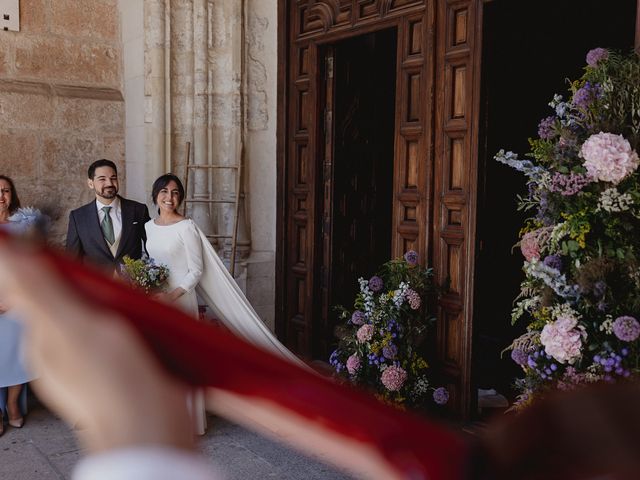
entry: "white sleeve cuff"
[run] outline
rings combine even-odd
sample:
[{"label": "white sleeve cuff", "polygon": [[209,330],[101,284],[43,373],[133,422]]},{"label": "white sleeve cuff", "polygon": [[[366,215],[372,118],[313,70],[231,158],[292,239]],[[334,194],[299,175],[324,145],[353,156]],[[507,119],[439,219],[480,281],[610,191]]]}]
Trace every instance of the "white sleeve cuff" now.
[{"label": "white sleeve cuff", "polygon": [[88,456],[80,461],[75,468],[72,476],[72,480],[173,480],[177,479],[186,480],[218,480],[222,478],[200,455],[175,449],[160,447],[131,447]]}]

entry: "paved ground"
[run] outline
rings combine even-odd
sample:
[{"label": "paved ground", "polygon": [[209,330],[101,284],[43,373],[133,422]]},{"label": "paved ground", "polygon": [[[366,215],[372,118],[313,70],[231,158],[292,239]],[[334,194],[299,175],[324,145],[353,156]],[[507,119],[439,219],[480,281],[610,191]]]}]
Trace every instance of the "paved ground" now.
[{"label": "paved ground", "polygon": [[[212,417],[209,422],[215,426],[201,440],[201,448],[207,458],[211,459],[226,476],[227,480],[245,480],[270,478],[288,480],[302,479],[309,480],[347,480],[351,477],[321,463],[305,457],[282,446],[219,418]],[[72,432],[63,422],[41,406],[36,404],[32,408],[24,427],[20,429],[14,429],[5,425],[5,433],[0,438],[0,480],[36,480],[45,479],[64,480],[69,479],[72,469],[83,453],[79,448]]]}]

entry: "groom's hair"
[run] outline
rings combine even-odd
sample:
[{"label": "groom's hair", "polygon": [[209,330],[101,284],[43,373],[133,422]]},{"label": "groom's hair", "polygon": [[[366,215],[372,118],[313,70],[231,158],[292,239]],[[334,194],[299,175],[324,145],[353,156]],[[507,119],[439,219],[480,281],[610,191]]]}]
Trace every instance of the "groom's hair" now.
[{"label": "groom's hair", "polygon": [[99,159],[91,164],[88,169],[88,178],[93,179],[95,175],[95,169],[102,167],[109,167],[113,169],[117,176],[117,168],[115,163],[110,160],[106,159]]}]

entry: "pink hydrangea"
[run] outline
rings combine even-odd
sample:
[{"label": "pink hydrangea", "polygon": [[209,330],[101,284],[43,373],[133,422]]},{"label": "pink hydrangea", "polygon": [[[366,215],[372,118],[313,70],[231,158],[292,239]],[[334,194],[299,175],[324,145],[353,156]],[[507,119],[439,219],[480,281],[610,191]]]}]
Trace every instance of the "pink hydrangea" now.
[{"label": "pink hydrangea", "polygon": [[520,243],[521,252],[527,261],[531,261],[534,259],[539,259],[540,257],[539,246],[537,236],[537,231],[532,231],[534,232],[529,232],[524,235],[521,240]]},{"label": "pink hydrangea", "polygon": [[417,310],[420,308],[421,304],[421,299],[418,293],[412,289],[406,289],[408,290],[404,293],[408,301],[410,306],[412,310]]},{"label": "pink hydrangea", "polygon": [[357,330],[356,335],[357,339],[359,343],[364,343],[368,341],[373,337],[374,329],[373,325],[367,324],[362,326]]},{"label": "pink hydrangea", "polygon": [[540,341],[545,348],[545,352],[553,357],[559,362],[572,364],[581,355],[582,341],[583,337],[586,337],[586,333],[583,328],[577,326],[577,319],[570,315],[560,315],[555,322],[546,324],[542,330],[540,337]]},{"label": "pink hydrangea", "polygon": [[636,170],[640,162],[638,155],[631,147],[628,141],[621,135],[600,132],[589,137],[581,147],[580,156],[585,159],[584,165],[587,170],[588,175],[598,180],[617,184],[630,174]]},{"label": "pink hydrangea", "polygon": [[361,366],[361,361],[359,357],[355,354],[351,354],[353,355],[349,356],[346,362],[346,367],[350,375],[355,375],[360,368]]},{"label": "pink hydrangea", "polygon": [[399,366],[392,365],[384,370],[381,376],[381,380],[383,384],[387,390],[392,391],[397,391],[401,389],[407,379],[407,372]]}]

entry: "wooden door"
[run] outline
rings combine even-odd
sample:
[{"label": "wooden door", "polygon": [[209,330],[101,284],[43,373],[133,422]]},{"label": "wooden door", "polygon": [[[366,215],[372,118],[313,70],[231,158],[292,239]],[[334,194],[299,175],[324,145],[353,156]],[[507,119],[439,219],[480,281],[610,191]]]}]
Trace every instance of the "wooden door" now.
[{"label": "wooden door", "polygon": [[333,307],[337,305],[351,307],[358,289],[357,279],[361,276],[368,278],[376,272],[377,268],[391,257],[395,121],[395,95],[397,36],[394,28],[352,37],[324,48],[324,72],[321,76],[325,84],[323,133],[323,205],[321,233],[322,237],[321,290],[321,320],[325,333],[318,335],[319,351],[327,355],[334,341],[332,335],[337,317]]},{"label": "wooden door", "polygon": [[[432,30],[434,7],[424,0],[280,0],[280,47],[279,176],[279,192],[277,299],[277,331],[289,347],[307,357],[326,359],[328,343],[332,340],[331,327],[323,314],[328,308],[329,291],[321,283],[321,278],[338,280],[342,273],[337,273],[335,251],[328,258],[325,253],[333,247],[323,247],[331,236],[327,235],[327,228],[332,228],[337,218],[340,230],[351,227],[339,224],[353,214],[348,196],[337,199],[325,198],[325,192],[336,190],[325,182],[333,176],[324,170],[329,168],[324,135],[326,84],[324,77],[325,53],[330,46],[345,39],[387,29],[397,32],[396,104],[394,110],[393,174],[389,257],[399,256],[406,250],[415,248],[426,260],[429,246],[432,157],[433,81],[434,62]],[[357,269],[346,254],[340,269]],[[332,267],[334,275],[328,278],[327,266]],[[347,187],[339,187],[337,191],[349,192]],[[340,212],[340,203],[346,206]]]}]

